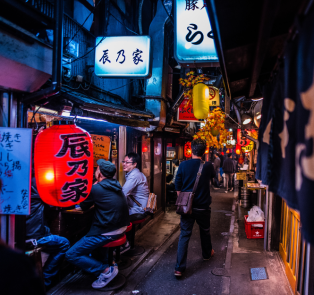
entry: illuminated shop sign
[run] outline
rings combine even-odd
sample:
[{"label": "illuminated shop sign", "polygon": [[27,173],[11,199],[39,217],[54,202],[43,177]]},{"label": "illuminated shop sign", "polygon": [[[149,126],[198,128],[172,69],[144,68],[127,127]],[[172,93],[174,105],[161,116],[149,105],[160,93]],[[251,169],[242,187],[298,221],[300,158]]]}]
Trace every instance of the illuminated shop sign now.
[{"label": "illuminated shop sign", "polygon": [[99,43],[95,50],[95,75],[102,77],[115,77],[119,78],[123,77],[128,78],[128,77],[135,78],[149,78],[151,75],[151,41],[149,36],[121,36],[117,37],[96,37],[96,45]]},{"label": "illuminated shop sign", "polygon": [[214,43],[213,34],[207,12],[206,2],[203,0],[175,0],[175,56],[179,63],[200,62],[204,63],[207,62],[219,62]]}]

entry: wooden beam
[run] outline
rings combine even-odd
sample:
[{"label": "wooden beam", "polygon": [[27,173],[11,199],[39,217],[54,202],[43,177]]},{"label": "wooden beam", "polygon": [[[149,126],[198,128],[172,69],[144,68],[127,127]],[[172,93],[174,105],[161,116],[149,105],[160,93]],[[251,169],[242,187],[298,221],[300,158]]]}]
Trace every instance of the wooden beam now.
[{"label": "wooden beam", "polygon": [[86,0],[77,0],[86,7],[90,12],[94,12],[95,7]]}]

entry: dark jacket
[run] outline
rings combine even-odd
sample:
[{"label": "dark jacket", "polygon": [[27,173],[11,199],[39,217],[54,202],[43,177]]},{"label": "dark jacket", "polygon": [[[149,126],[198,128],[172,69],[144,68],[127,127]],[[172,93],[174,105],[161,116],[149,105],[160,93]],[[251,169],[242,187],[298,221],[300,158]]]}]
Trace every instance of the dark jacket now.
[{"label": "dark jacket", "polygon": [[235,171],[234,167],[234,163],[233,160],[228,157],[228,158],[224,160],[223,166],[222,168],[224,173],[234,173]]},{"label": "dark jacket", "polygon": [[220,167],[220,164],[221,162],[219,157],[218,157],[214,159],[214,169],[215,171],[219,171]]},{"label": "dark jacket", "polygon": [[[195,195],[192,206],[193,208],[204,209],[208,209],[211,203],[210,188],[210,179],[215,177],[216,174],[213,166],[211,162],[206,162],[203,167],[198,186],[196,190]],[[182,162],[179,167],[177,174],[175,183],[176,191],[189,192],[193,191],[193,188],[199,168],[201,160],[197,159],[192,159]]]},{"label": "dark jacket", "polygon": [[47,206],[41,199],[38,193],[36,183],[35,177],[32,177],[31,184],[31,210],[30,215],[26,215],[26,239],[39,239],[49,234],[50,234],[50,232],[49,228],[45,226],[44,214],[45,206]]},{"label": "dark jacket", "polygon": [[[18,252],[3,245],[2,245],[0,241],[0,256],[1,266],[0,268],[1,294],[27,294],[42,295],[46,294],[42,280],[37,271],[34,264],[34,261],[23,253]],[[17,276],[19,278],[18,283],[16,280]]]},{"label": "dark jacket", "polygon": [[220,161],[220,168],[222,168],[224,160],[224,157],[221,155],[219,155]]},{"label": "dark jacket", "polygon": [[120,184],[117,180],[113,179],[104,179],[99,183],[93,186],[90,194],[85,201],[83,201],[80,205],[83,211],[87,210],[93,205],[95,205],[95,211],[91,228],[87,235],[88,236],[99,235],[116,230],[122,227],[129,225],[129,212],[127,203]]}]

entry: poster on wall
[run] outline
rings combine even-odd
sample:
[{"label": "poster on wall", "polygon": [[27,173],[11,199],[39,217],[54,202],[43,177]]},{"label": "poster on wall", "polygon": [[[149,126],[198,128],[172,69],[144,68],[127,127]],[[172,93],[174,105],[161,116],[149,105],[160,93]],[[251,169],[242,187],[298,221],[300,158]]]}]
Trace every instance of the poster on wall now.
[{"label": "poster on wall", "polygon": [[193,112],[193,106],[191,105],[187,108],[185,108],[185,106],[188,101],[188,99],[184,99],[180,105],[177,112],[177,121],[190,122],[198,122],[203,121],[203,120],[196,119]]},{"label": "poster on wall", "polygon": [[0,214],[26,215],[30,214],[30,201],[31,179],[31,173],[32,135],[32,129],[20,128],[10,128],[0,127],[0,205]]},{"label": "poster on wall", "polygon": [[93,143],[93,149],[94,163],[94,167],[97,167],[97,160],[99,159],[103,159],[107,160],[109,159],[110,151],[110,145],[111,147],[110,141],[110,137],[101,135],[91,134],[92,139]]},{"label": "poster on wall", "polygon": [[149,36],[119,36],[115,37],[96,37],[95,62],[95,72],[96,76],[118,78],[149,78],[151,75],[151,40]]},{"label": "poster on wall", "polygon": [[215,47],[213,33],[211,29],[211,24],[208,16],[206,2],[203,0],[191,1],[193,0],[175,0],[175,58],[180,63],[188,63],[192,62],[195,63],[218,62],[218,56]]}]

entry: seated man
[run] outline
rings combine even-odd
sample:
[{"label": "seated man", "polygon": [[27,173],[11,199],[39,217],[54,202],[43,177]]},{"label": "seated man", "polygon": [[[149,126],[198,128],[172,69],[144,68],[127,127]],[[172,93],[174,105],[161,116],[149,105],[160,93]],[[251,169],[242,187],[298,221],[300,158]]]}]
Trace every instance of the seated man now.
[{"label": "seated man", "polygon": [[97,182],[93,186],[90,195],[80,205],[83,211],[89,209],[92,205],[96,206],[92,225],[90,231],[69,250],[66,252],[66,259],[73,264],[90,273],[95,274],[99,278],[91,284],[94,289],[102,288],[108,284],[118,273],[118,269],[117,265],[109,267],[108,262],[99,261],[88,255],[94,250],[108,243],[121,237],[129,224],[128,206],[120,185],[118,181],[112,178],[116,172],[116,168],[113,163],[101,159],[97,161],[98,166],[95,175]]},{"label": "seated man", "polygon": [[143,219],[146,217],[146,213],[144,209],[146,207],[149,195],[149,190],[147,181],[146,177],[143,173],[139,171],[138,167],[140,162],[140,155],[131,152],[126,155],[124,161],[122,161],[123,169],[126,173],[125,177],[126,181],[122,189],[127,201],[129,208],[130,221],[133,221]]},{"label": "seated man", "polygon": [[27,243],[31,244],[36,247],[44,246],[44,250],[42,250],[50,255],[44,264],[43,271],[45,286],[49,288],[52,282],[52,280],[58,272],[63,259],[66,252],[70,247],[70,243],[66,238],[59,236],[50,234],[50,229],[45,225],[44,214],[45,205],[38,194],[35,177],[32,177],[31,186],[31,210],[30,215],[26,216],[26,235]]}]

